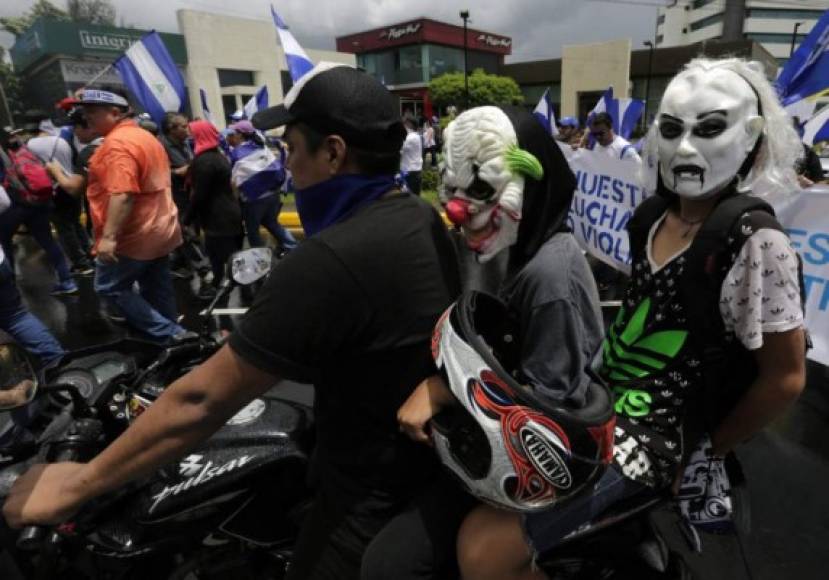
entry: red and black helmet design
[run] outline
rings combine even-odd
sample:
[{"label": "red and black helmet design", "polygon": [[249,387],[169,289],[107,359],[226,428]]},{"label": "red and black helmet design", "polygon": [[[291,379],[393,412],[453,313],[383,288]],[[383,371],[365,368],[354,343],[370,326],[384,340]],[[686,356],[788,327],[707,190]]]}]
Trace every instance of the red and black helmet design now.
[{"label": "red and black helmet design", "polygon": [[432,343],[435,360],[460,404],[436,416],[432,422],[435,447],[444,463],[475,496],[496,506],[521,511],[541,510],[572,496],[599,477],[612,458],[614,417],[610,392],[597,378],[588,390],[586,407],[572,410],[563,405],[554,405],[536,395],[531,387],[521,384],[519,333],[504,304],[491,295],[469,291],[448,309],[436,326]]}]

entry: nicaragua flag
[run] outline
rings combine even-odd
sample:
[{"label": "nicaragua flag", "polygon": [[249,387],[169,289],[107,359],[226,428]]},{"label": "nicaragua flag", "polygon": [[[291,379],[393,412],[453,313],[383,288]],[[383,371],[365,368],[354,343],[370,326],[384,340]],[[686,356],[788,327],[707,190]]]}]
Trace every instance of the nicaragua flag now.
[{"label": "nicaragua flag", "polygon": [[256,112],[268,108],[269,104],[269,98],[267,88],[267,86],[262,86],[253,97],[250,98],[243,108],[244,118],[251,119]]},{"label": "nicaragua flag", "polygon": [[819,142],[825,140],[829,140],[829,105],[822,108],[814,117],[805,124],[802,140],[805,144],[812,146],[815,142]]},{"label": "nicaragua flag", "polygon": [[254,201],[277,192],[285,180],[285,170],[283,164],[268,147],[260,146],[253,142],[247,141],[232,150],[231,157],[232,165],[231,181],[239,190],[244,201]]},{"label": "nicaragua flag", "polygon": [[285,54],[288,68],[293,82],[295,83],[303,76],[312,69],[314,65],[308,56],[298,43],[288,28],[287,24],[282,20],[271,4],[271,14],[278,33],[281,45]]},{"label": "nicaragua flag", "polygon": [[614,117],[614,131],[625,139],[629,139],[631,135],[642,115],[645,104],[643,100],[633,99],[619,99],[617,107],[619,118]]},{"label": "nicaragua flag", "polygon": [[777,79],[776,84],[783,106],[788,106],[796,102],[823,91],[829,88],[829,9],[821,17],[801,44],[786,64]]},{"label": "nicaragua flag", "polygon": [[152,31],[130,47],[130,48],[112,64],[129,90],[134,95],[156,123],[160,124],[166,112],[180,112],[185,102],[185,82],[157,32]]},{"label": "nicaragua flag", "polygon": [[207,101],[206,92],[200,88],[199,90],[201,106],[202,107],[203,115],[206,120],[212,124],[214,124],[211,113],[208,106]]},{"label": "nicaragua flag", "polygon": [[556,121],[554,110],[549,95],[549,89],[547,89],[542,96],[532,114],[540,121],[542,125],[549,134],[554,137],[558,135],[558,131]]}]

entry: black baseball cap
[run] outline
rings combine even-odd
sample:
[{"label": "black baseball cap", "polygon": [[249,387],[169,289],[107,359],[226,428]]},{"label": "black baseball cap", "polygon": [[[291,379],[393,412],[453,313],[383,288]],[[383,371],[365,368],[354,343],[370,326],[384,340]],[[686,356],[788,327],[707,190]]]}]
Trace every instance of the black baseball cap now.
[{"label": "black baseball cap", "polygon": [[339,134],[349,145],[372,151],[399,151],[407,135],[400,116],[398,99],[373,77],[362,71],[346,65],[327,62],[321,62],[298,81],[287,94],[282,104],[257,112],[251,120],[256,129],[266,130],[297,122],[303,123],[325,135]]}]

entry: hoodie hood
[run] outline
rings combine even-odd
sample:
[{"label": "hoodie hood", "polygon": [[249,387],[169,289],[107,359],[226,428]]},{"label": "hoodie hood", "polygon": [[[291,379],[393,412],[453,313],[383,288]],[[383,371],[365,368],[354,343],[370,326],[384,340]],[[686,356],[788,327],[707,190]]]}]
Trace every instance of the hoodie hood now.
[{"label": "hoodie hood", "polygon": [[190,123],[189,125],[194,144],[194,154],[198,155],[211,149],[215,149],[219,147],[219,132],[212,123],[204,120],[198,120]]}]

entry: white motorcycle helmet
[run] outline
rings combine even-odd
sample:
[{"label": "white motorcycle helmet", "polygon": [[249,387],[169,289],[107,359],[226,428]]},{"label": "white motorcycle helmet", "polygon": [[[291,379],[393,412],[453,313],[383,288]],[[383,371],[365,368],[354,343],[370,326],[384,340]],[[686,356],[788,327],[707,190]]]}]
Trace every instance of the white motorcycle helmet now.
[{"label": "white motorcycle helmet", "polygon": [[435,447],[442,461],[476,497],[498,507],[520,511],[540,511],[567,499],[598,479],[612,458],[615,417],[609,390],[597,378],[588,388],[586,405],[579,410],[552,404],[536,396],[531,388],[523,384],[519,366],[521,348],[517,324],[511,320],[505,304],[485,293],[470,292],[465,294],[443,314],[435,329],[432,341],[432,355],[459,403],[432,418],[432,435]]}]

